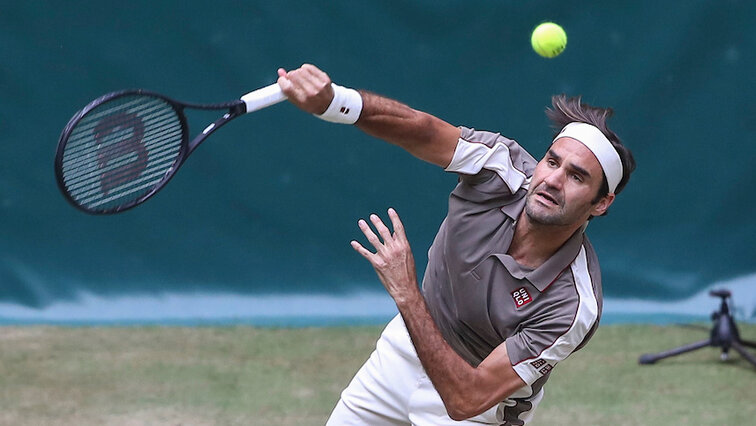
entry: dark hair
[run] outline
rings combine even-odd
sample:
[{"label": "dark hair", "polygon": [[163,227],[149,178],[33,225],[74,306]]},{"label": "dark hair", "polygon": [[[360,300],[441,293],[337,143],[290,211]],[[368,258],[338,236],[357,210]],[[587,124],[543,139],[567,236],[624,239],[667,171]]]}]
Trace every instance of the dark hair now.
[{"label": "dark hair", "polygon": [[[631,173],[635,170],[636,164],[631,151],[625,146],[614,132],[609,129],[606,122],[613,114],[613,109],[596,107],[583,103],[580,96],[574,97],[568,97],[564,94],[552,96],[552,108],[546,108],[546,114],[555,131],[553,137],[556,137],[564,126],[572,122],[581,122],[591,124],[600,130],[608,139],[619,155],[623,168],[623,175],[615,190],[615,194],[619,194],[624,188],[629,180]],[[608,184],[605,174],[603,174],[603,181],[598,193],[592,202],[595,203],[607,195],[609,191]]]}]

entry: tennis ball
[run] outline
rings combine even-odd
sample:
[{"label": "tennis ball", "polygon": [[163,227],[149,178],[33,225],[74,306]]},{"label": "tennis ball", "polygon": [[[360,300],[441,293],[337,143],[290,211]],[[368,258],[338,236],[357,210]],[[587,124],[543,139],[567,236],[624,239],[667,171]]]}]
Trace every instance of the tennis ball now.
[{"label": "tennis ball", "polygon": [[531,43],[534,51],[543,57],[550,58],[556,57],[565,49],[567,42],[567,37],[565,32],[562,27],[557,24],[550,22],[539,24],[533,31],[531,37]]}]

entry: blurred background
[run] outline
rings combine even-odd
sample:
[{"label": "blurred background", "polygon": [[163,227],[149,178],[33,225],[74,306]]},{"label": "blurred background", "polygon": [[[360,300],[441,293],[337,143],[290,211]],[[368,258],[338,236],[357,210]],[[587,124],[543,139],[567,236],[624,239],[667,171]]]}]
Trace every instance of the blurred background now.
[{"label": "blurred background", "polygon": [[[306,62],[318,65],[340,84],[384,94],[459,125],[502,132],[540,158],[553,134],[543,112],[553,94],[582,95],[585,102],[615,108],[611,125],[635,155],[639,167],[607,217],[593,221],[587,231],[601,259],[605,298],[605,322],[664,322],[706,317],[718,305],[706,292],[721,287],[732,289],[736,318],[756,322],[756,225],[753,220],[756,148],[755,88],[751,78],[756,68],[756,2],[691,0],[610,2],[534,1],[212,1],[33,1],[0,3],[0,162],[0,323],[240,322],[282,325],[381,322],[396,312],[369,264],[350,249],[349,241],[360,236],[356,220],[394,206],[402,216],[422,275],[428,247],[445,214],[447,197],[457,178],[350,127],[322,122],[285,103],[239,119],[216,133],[192,156],[168,186],[147,204],[117,216],[91,217],[69,206],[56,187],[52,164],[58,138],[68,119],[89,101],[108,91],[143,87],[186,102],[221,103],[276,80],[277,67],[292,69]],[[531,29],[544,20],[560,23],[569,35],[566,51],[555,59],[540,58],[530,48]],[[193,135],[216,115],[189,116]]]}]

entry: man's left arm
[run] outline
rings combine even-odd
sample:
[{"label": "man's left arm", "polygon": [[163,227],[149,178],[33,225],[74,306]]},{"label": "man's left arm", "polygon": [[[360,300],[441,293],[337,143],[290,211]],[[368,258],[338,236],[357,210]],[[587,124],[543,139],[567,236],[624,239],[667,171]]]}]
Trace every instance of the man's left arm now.
[{"label": "man's left arm", "polygon": [[413,256],[400,219],[392,208],[388,212],[394,230],[393,235],[377,215],[371,215],[370,219],[381,238],[374,233],[365,220],[359,220],[358,225],[376,251],[372,253],[355,240],[351,246],[372,264],[383,284],[395,302],[405,322],[421,363],[442,399],[450,417],[455,420],[463,420],[482,413],[503,400],[526,384],[513,369],[504,343],[498,346],[477,367],[473,367],[457,354],[444,339],[434,322],[419,289]]}]

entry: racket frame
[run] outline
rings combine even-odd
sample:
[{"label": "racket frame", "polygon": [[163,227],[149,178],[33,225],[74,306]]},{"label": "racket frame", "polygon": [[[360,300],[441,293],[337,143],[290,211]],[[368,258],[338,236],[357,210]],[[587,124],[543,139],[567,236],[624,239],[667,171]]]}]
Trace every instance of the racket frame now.
[{"label": "racket frame", "polygon": [[[105,94],[92,101],[73,116],[62,131],[57,147],[55,161],[55,171],[57,183],[66,200],[76,208],[89,214],[98,215],[103,215],[119,213],[130,209],[142,203],[154,195],[168,183],[193,151],[211,134],[232,120],[248,112],[246,103],[242,100],[213,104],[202,104],[181,102],[161,94],[143,89],[128,89]],[[100,105],[125,96],[146,96],[158,98],[166,102],[175,111],[180,123],[182,136],[178,155],[170,169],[165,175],[149,192],[128,203],[108,209],[100,210],[90,209],[76,202],[69,193],[64,182],[63,169],[63,156],[68,139],[78,123],[91,111]],[[228,110],[225,114],[210,124],[189,142],[189,128],[184,110],[187,108],[205,110]]]}]

